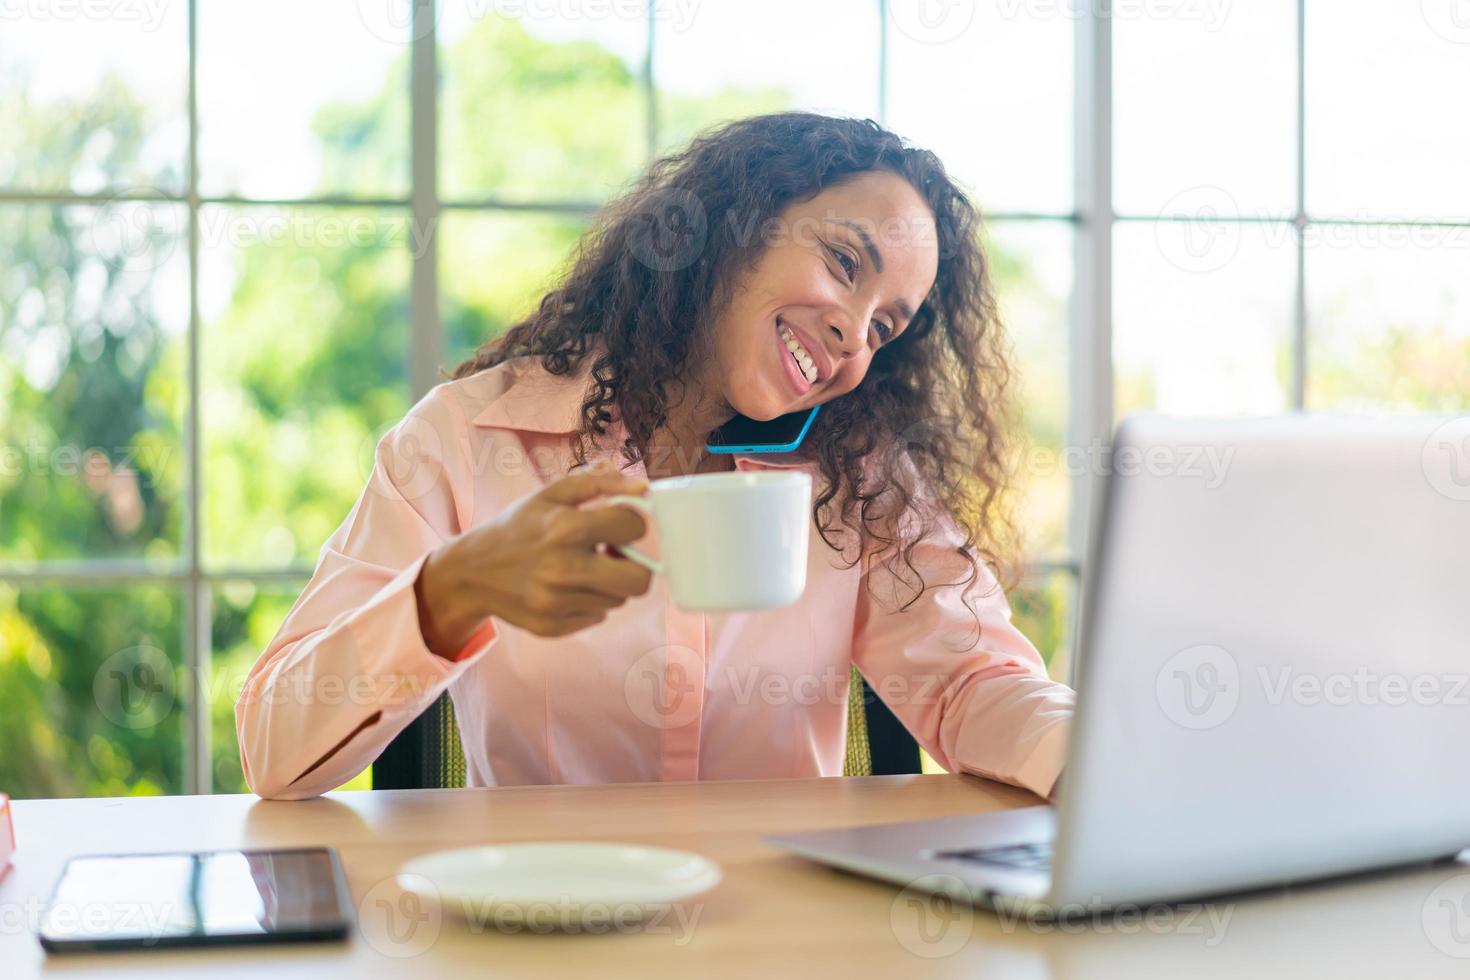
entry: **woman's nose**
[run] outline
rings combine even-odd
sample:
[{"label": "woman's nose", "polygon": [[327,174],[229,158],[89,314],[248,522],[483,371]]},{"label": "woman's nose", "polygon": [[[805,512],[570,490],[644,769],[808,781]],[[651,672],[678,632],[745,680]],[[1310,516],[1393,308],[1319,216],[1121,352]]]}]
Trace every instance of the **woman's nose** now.
[{"label": "woman's nose", "polygon": [[829,321],[828,328],[837,344],[840,357],[847,358],[854,356],[862,350],[863,344],[863,339],[861,331],[850,325],[844,327],[842,318],[834,318]]}]

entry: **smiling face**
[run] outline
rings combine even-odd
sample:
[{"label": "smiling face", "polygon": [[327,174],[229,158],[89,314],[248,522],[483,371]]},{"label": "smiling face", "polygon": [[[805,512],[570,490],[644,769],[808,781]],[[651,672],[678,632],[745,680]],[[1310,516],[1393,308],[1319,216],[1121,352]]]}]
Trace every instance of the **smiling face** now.
[{"label": "smiling face", "polygon": [[732,291],[732,299],[713,324],[713,385],[728,406],[752,419],[765,420],[831,400],[856,388],[865,376],[875,354],[902,333],[934,283],[939,258],[934,218],[924,199],[906,180],[889,170],[863,172],[791,206],[763,229],[764,252]]}]

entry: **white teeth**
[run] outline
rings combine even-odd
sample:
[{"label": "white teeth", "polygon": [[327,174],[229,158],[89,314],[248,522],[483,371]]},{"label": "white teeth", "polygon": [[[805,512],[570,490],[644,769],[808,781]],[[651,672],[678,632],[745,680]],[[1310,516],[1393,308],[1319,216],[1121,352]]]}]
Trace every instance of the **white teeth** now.
[{"label": "white teeth", "polygon": [[818,376],[814,363],[808,353],[787,327],[783,323],[780,328],[780,334],[784,342],[797,364],[802,374],[809,384],[815,384]]}]

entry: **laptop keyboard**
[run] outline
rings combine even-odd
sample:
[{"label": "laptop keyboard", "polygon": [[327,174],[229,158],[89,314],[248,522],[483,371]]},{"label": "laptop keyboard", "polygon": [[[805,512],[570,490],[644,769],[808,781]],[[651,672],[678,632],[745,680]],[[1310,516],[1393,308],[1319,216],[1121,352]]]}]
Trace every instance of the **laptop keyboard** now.
[{"label": "laptop keyboard", "polygon": [[1031,842],[992,847],[937,851],[933,853],[934,858],[954,859],[1026,871],[1041,872],[1049,871],[1051,866],[1052,846],[1050,842]]}]

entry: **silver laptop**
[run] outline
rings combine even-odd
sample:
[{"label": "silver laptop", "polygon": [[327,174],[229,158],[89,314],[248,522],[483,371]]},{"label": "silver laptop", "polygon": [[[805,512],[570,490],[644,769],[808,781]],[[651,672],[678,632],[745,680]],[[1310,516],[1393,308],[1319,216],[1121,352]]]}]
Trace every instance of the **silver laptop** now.
[{"label": "silver laptop", "polygon": [[915,822],[785,835],[767,841],[819,862],[1000,909],[1045,915],[1193,898],[1449,857],[1470,845],[1470,419],[1294,417],[1191,422],[1139,416],[1118,427],[1098,512],[1081,622],[1077,683],[1079,703],[1057,805]]}]

